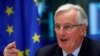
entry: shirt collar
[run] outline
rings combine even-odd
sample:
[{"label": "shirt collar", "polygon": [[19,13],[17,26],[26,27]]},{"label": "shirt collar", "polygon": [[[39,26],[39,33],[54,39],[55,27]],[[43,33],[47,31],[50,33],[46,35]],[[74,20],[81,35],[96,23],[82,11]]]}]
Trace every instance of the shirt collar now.
[{"label": "shirt collar", "polygon": [[[81,45],[72,53],[74,56],[78,56],[81,46]],[[63,56],[66,56],[67,54],[62,48]]]}]

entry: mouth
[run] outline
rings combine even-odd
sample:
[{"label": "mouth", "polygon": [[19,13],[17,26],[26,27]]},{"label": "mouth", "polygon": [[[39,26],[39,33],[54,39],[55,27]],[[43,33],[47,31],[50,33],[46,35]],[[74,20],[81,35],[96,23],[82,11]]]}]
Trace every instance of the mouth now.
[{"label": "mouth", "polygon": [[61,38],[61,40],[60,38],[61,42],[67,42],[68,40],[69,39]]}]

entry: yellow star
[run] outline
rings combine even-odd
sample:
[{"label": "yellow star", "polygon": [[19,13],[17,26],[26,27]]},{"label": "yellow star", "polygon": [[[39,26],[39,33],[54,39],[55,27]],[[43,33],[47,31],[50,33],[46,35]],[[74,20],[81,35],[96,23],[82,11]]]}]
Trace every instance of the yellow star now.
[{"label": "yellow star", "polygon": [[13,26],[9,26],[9,24],[6,30],[7,33],[8,31],[9,35],[11,35],[12,32],[13,34]]},{"label": "yellow star", "polygon": [[38,3],[38,0],[34,0],[34,1],[37,7]]},{"label": "yellow star", "polygon": [[35,42],[40,42],[39,38],[41,37],[35,33],[33,37],[32,38],[35,44]]},{"label": "yellow star", "polygon": [[25,49],[25,56],[29,56],[29,50],[27,49]]},{"label": "yellow star", "polygon": [[19,50],[18,51],[18,56],[24,56],[24,52]]},{"label": "yellow star", "polygon": [[7,13],[7,14],[9,17],[12,13],[13,15],[13,7],[8,7],[8,5],[5,12]]}]

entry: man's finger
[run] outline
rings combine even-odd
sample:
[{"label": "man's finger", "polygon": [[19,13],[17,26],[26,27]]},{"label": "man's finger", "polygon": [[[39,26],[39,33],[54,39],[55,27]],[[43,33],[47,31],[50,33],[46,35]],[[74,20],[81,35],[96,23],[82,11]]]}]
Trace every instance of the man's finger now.
[{"label": "man's finger", "polygon": [[16,46],[15,42],[10,43],[6,48],[8,49],[15,48],[16,48]]},{"label": "man's finger", "polygon": [[10,49],[6,49],[5,48],[4,53],[10,53],[8,54],[13,53],[18,53],[18,50],[14,48]]}]

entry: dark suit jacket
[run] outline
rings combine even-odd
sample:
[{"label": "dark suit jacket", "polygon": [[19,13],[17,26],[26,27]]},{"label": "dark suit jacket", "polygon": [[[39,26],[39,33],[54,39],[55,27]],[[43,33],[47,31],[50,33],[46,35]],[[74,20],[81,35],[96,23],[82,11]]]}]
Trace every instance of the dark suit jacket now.
[{"label": "dark suit jacket", "polygon": [[[82,44],[82,46],[78,55],[79,56],[100,56],[100,43],[96,42],[93,41],[88,38],[85,38]],[[37,51],[35,56],[63,56],[62,49],[56,44],[52,44],[54,45],[50,45],[40,49],[40,50]]]}]

